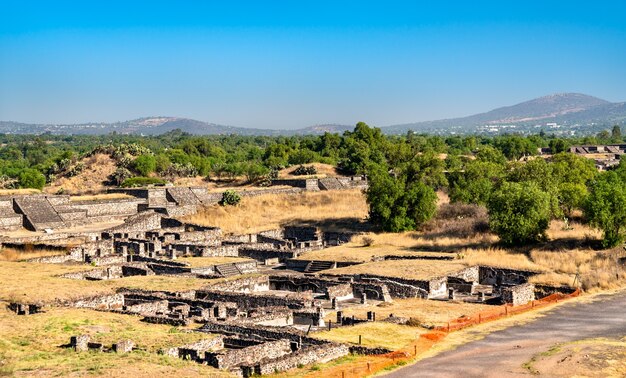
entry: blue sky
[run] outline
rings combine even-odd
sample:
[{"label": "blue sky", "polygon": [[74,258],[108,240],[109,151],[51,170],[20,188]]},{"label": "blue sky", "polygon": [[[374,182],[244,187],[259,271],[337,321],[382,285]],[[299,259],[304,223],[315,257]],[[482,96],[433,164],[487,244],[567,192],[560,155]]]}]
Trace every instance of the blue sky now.
[{"label": "blue sky", "polygon": [[626,1],[605,2],[549,1],[497,1],[421,2],[227,1],[5,1],[0,2],[0,120],[61,123],[124,120],[153,115],[178,116],[237,126],[267,128],[296,128],[325,123],[353,124],[360,121],[379,126],[467,115],[557,92],[582,92],[612,101],[626,101]]}]

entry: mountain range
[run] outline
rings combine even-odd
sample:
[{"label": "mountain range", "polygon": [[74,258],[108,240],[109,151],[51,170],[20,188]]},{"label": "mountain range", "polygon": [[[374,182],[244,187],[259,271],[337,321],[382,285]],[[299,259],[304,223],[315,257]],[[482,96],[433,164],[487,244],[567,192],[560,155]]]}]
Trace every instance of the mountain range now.
[{"label": "mountain range", "polygon": [[[386,126],[380,127],[386,134],[403,134],[410,130],[420,133],[452,134],[517,132],[523,133],[536,132],[538,128],[558,133],[581,134],[590,134],[615,124],[626,125],[626,102],[614,103],[591,96],[577,93],[559,93],[538,98],[520,103],[465,117]],[[128,121],[112,123],[54,124],[30,124],[7,121],[0,121],[0,133],[29,134],[51,133],[56,134],[107,134],[113,132],[124,134],[156,135],[179,129],[190,134],[201,135],[231,134],[252,135],[318,135],[326,132],[339,133],[353,129],[353,125],[330,124],[318,125],[292,130],[280,130],[258,129],[221,125],[181,117],[147,117]]]}]

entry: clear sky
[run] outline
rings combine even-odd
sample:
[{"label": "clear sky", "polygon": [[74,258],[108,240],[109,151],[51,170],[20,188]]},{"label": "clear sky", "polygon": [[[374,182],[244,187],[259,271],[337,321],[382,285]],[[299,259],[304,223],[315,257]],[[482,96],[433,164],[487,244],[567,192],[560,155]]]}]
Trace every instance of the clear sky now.
[{"label": "clear sky", "polygon": [[179,116],[228,125],[265,128],[296,128],[325,123],[353,124],[361,120],[379,126],[467,115],[557,92],[580,92],[613,101],[626,101],[626,1],[410,1],[249,1],[56,1],[1,0],[0,5],[0,120],[40,123],[108,122],[156,115]]}]

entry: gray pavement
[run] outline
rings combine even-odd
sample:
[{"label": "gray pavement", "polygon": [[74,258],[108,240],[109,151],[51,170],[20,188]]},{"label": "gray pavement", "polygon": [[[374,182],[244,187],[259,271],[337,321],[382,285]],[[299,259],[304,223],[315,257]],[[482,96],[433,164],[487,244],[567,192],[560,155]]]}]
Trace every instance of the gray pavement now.
[{"label": "gray pavement", "polygon": [[385,376],[390,378],[411,377],[461,377],[465,378],[478,377],[531,377],[530,373],[521,366],[536,354],[546,350],[557,343],[597,337],[609,337],[614,338],[626,336],[626,291],[615,294],[603,295],[592,302],[566,303],[548,312],[543,316],[524,324],[493,332],[483,339],[467,343],[454,350],[448,351],[395,371]]}]

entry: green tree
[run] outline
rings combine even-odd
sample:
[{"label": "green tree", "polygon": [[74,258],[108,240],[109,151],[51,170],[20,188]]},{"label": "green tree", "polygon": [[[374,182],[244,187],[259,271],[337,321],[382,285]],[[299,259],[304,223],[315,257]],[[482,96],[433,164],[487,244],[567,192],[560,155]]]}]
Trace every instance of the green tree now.
[{"label": "green tree", "polygon": [[19,174],[18,183],[21,188],[33,188],[41,190],[45,186],[46,180],[44,175],[40,172],[34,169],[25,169]]},{"label": "green tree", "polygon": [[552,155],[567,151],[568,146],[567,142],[563,139],[557,138],[549,140],[549,147]]},{"label": "green tree", "polygon": [[613,247],[624,241],[625,237],[624,228],[626,225],[626,184],[620,176],[615,172],[604,172],[597,177],[590,185],[590,192],[584,209],[584,213],[591,225],[603,231],[603,247],[608,248]]},{"label": "green tree", "polygon": [[141,155],[134,160],[133,165],[134,169],[143,176],[147,176],[151,173],[155,171],[157,167],[157,163],[155,157],[151,155]]},{"label": "green tree", "polygon": [[456,172],[451,175],[450,198],[452,202],[459,202],[471,204],[486,204],[494,188],[504,177],[504,166],[490,161],[473,160],[467,163],[463,172]]},{"label": "green tree", "polygon": [[612,141],[616,143],[618,143],[622,141],[622,138],[621,129],[619,125],[614,125],[612,129],[611,136]]},{"label": "green tree", "polygon": [[489,219],[489,225],[492,231],[498,235],[503,244],[516,245],[544,240],[551,216],[550,201],[550,195],[542,190],[537,183],[533,182],[510,183],[506,182],[491,195],[487,204]]},{"label": "green tree", "polygon": [[415,229],[433,217],[436,211],[436,205],[437,197],[435,191],[430,187],[419,181],[407,182],[407,175],[402,175],[394,177],[388,173],[388,168],[384,165],[377,165],[370,168],[369,187],[366,192],[366,196],[369,207],[370,220],[379,225],[386,231],[396,232]]}]

